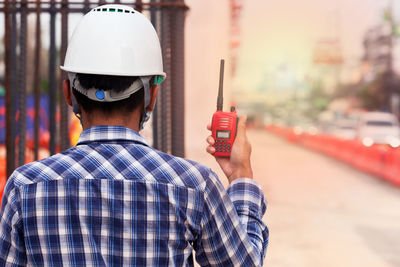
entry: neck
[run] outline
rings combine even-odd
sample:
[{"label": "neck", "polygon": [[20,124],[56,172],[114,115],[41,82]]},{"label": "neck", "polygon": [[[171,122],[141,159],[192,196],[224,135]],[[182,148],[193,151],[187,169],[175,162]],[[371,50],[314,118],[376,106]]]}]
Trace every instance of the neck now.
[{"label": "neck", "polygon": [[139,133],[139,125],[141,117],[141,113],[135,110],[131,113],[122,115],[113,113],[109,114],[106,114],[102,112],[94,112],[90,114],[86,113],[87,112],[82,111],[82,122],[84,130],[91,127],[96,126],[104,125],[111,126],[122,126],[133,130]]}]

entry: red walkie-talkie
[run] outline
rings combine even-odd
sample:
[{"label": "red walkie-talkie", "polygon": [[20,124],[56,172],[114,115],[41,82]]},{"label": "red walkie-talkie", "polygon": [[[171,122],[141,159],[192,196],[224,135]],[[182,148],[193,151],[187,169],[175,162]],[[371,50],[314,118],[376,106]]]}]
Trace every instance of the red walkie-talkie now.
[{"label": "red walkie-talkie", "polygon": [[224,65],[224,61],[225,60],[221,59],[220,68],[220,74],[218,95],[217,102],[217,110],[214,114],[212,120],[212,136],[215,141],[214,147],[216,151],[213,156],[224,157],[229,157],[231,152],[236,135],[237,127],[237,121],[238,117],[234,106],[231,107],[231,112],[223,112],[223,87]]}]

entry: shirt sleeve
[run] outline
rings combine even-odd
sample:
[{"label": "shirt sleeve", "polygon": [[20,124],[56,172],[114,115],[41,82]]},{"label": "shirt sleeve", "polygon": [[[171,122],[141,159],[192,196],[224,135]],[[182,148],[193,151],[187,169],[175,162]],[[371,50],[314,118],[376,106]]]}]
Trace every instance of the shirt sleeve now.
[{"label": "shirt sleeve", "polygon": [[205,200],[202,220],[201,223],[201,232],[195,245],[196,255],[197,262],[202,266],[262,266],[268,242],[268,229],[261,219],[266,211],[266,203],[263,192],[258,184],[251,179],[245,178],[235,180],[226,190],[212,171],[209,178],[206,182],[204,200]]},{"label": "shirt sleeve", "polygon": [[19,202],[19,195],[10,178],[3,193],[2,204],[0,214],[0,266],[26,266],[26,259],[27,261],[23,232],[22,218],[20,217]]}]

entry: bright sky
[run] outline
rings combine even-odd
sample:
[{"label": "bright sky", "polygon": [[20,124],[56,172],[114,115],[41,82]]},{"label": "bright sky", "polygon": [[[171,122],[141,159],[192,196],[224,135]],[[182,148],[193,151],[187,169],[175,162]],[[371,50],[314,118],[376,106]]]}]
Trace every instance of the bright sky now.
[{"label": "bright sky", "polygon": [[[232,94],[233,88],[246,92],[255,91],[282,76],[290,82],[303,79],[309,70],[315,41],[321,38],[333,37],[338,30],[346,65],[356,65],[363,53],[362,44],[362,38],[368,28],[377,24],[381,21],[384,7],[388,5],[388,0],[243,0],[244,6],[241,23],[242,32],[237,75],[232,80],[229,74],[229,0],[185,0],[190,9],[186,16],[185,35],[185,56],[186,106],[185,110],[186,124],[188,131],[186,143],[191,144],[192,139],[202,139],[207,133],[204,127],[209,121],[215,109],[218,83],[219,60],[223,58],[227,59],[225,77],[225,110],[229,103],[229,99],[237,96]],[[400,2],[394,6],[395,12],[395,18],[400,22]],[[276,74],[278,68],[283,66],[287,73]],[[335,21],[339,22],[335,28]]]},{"label": "bright sky", "polygon": [[[318,0],[245,0],[242,21],[242,42],[238,72],[235,81],[235,86],[256,88],[264,81],[269,72],[274,72],[279,67],[283,66],[296,77],[304,76],[309,69],[314,45],[317,40],[323,38],[332,38],[338,35],[340,39],[342,50],[346,65],[353,64],[363,55],[362,38],[368,28],[379,23],[383,16],[383,10],[389,1],[381,0],[338,0],[334,1]],[[398,3],[396,9],[400,8]]]}]

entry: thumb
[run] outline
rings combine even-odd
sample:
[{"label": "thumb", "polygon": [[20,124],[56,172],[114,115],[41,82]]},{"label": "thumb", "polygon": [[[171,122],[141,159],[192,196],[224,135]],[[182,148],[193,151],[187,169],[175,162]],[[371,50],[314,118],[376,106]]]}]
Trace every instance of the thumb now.
[{"label": "thumb", "polygon": [[241,116],[240,115],[237,127],[237,136],[241,138],[245,137],[246,135],[246,126],[247,116],[245,115]]}]

